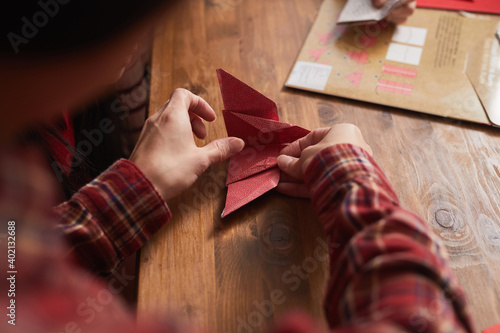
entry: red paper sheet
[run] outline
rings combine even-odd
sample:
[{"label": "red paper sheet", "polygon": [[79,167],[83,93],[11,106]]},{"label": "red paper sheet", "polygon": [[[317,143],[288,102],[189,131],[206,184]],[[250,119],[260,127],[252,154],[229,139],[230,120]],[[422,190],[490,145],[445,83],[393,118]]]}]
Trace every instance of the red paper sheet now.
[{"label": "red paper sheet", "polygon": [[480,332],[482,333],[500,333],[500,323],[498,324],[493,326],[485,329]]},{"label": "red paper sheet", "polygon": [[417,7],[430,8],[444,9],[457,10],[461,10],[475,12],[480,12],[489,13],[500,14],[500,0],[476,0],[472,1],[460,0],[417,0]]},{"label": "red paper sheet", "polygon": [[290,143],[308,134],[309,130],[293,125],[279,121],[277,107],[274,102],[220,68],[217,72],[224,106],[223,114],[226,127],[229,136],[239,137],[245,141],[245,148],[230,159],[226,184],[228,188],[225,207],[221,217],[224,217],[277,186],[280,178],[280,171],[277,166],[277,158],[281,149]]}]

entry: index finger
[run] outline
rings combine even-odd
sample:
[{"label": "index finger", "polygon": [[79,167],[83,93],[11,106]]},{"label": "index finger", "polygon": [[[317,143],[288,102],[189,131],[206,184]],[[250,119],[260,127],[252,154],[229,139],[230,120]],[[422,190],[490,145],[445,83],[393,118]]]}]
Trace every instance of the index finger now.
[{"label": "index finger", "polygon": [[299,157],[304,149],[310,146],[318,143],[328,134],[331,129],[330,127],[326,128],[322,128],[316,129],[311,132],[305,136],[291,143],[280,151],[280,155],[286,155],[295,157]]},{"label": "index finger", "polygon": [[216,115],[214,111],[206,101],[202,98],[185,89],[176,89],[172,94],[168,103],[168,104],[164,110],[165,111],[170,108],[177,109],[182,109],[187,110],[192,113],[207,121],[213,121],[216,119]]}]

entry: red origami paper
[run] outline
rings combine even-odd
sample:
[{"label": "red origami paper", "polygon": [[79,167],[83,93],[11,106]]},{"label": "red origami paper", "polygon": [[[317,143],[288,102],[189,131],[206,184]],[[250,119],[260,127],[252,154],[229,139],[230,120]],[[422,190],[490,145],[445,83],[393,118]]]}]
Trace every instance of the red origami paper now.
[{"label": "red origami paper", "polygon": [[500,2],[497,0],[476,0],[472,1],[462,0],[417,0],[417,5],[418,7],[460,10],[476,12],[482,12],[489,13],[500,14]]},{"label": "red origami paper", "polygon": [[221,69],[217,71],[224,106],[223,115],[228,135],[240,138],[245,141],[245,148],[230,159],[226,184],[228,188],[225,207],[221,217],[226,216],[277,186],[280,178],[280,171],[277,165],[277,158],[281,149],[290,143],[308,134],[310,131],[300,127],[279,121],[277,105],[273,101]]}]

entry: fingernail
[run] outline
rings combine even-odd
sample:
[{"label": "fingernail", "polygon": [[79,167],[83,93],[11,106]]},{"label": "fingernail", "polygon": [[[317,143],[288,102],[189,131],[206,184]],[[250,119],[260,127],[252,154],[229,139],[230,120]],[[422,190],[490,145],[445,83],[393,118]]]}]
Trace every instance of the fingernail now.
[{"label": "fingernail", "polygon": [[230,152],[231,154],[239,152],[245,147],[245,143],[242,139],[238,138],[230,138],[229,140],[229,144]]},{"label": "fingernail", "polygon": [[280,155],[277,160],[278,164],[283,168],[287,168],[292,161],[293,160],[290,156],[284,155]]}]

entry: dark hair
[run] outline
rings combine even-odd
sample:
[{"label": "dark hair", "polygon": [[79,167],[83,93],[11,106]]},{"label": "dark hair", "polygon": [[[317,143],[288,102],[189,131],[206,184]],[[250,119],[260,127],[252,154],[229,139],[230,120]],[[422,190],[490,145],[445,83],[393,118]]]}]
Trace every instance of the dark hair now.
[{"label": "dark hair", "polygon": [[17,0],[6,3],[0,14],[0,31],[1,35],[0,52],[0,58],[19,58],[52,56],[76,51],[103,43],[124,32],[129,28],[156,12],[165,10],[174,1],[164,0]]},{"label": "dark hair", "polygon": [[[127,32],[129,28],[145,20],[157,12],[164,11],[176,1],[170,0],[15,0],[8,3],[0,12],[0,58],[8,59],[41,58],[55,56],[63,56],[73,52],[97,46]],[[67,199],[83,185],[96,176],[117,159],[125,155],[119,148],[119,139],[116,135],[120,130],[115,131],[114,135],[109,135],[104,138],[104,143],[95,148],[90,155],[85,155],[73,148],[61,135],[57,124],[41,126],[26,133],[21,137],[21,143],[39,145],[51,167],[55,165],[55,153],[47,139],[58,141],[64,145],[77,160],[82,162],[77,165],[72,165],[69,175],[62,172],[55,172],[63,177],[60,180],[62,192]],[[97,101],[83,112],[73,118],[75,130],[75,143],[79,142],[82,130],[95,128],[97,121],[109,107],[109,103],[106,99]],[[119,129],[120,125],[119,120],[111,119]]]}]

